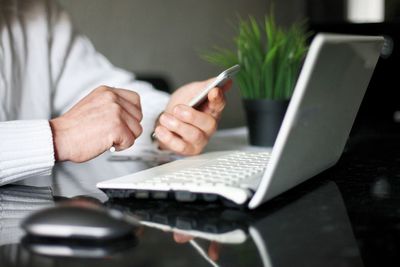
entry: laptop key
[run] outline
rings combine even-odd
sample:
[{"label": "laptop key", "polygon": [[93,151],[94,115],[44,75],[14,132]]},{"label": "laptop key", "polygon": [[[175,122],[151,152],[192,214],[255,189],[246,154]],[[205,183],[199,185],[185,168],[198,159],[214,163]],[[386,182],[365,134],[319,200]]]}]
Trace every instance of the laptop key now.
[{"label": "laptop key", "polygon": [[218,196],[213,194],[202,194],[203,199],[208,202],[214,202],[218,200]]},{"label": "laptop key", "polygon": [[148,199],[149,197],[149,192],[144,190],[139,190],[135,192],[135,197],[138,199]]},{"label": "laptop key", "polygon": [[187,191],[177,191],[176,190],[175,195],[176,200],[183,202],[191,202],[196,201],[197,197],[197,195]]},{"label": "laptop key", "polygon": [[151,194],[152,198],[157,199],[167,199],[168,196],[168,192],[164,191],[153,191],[155,192],[151,192]]}]

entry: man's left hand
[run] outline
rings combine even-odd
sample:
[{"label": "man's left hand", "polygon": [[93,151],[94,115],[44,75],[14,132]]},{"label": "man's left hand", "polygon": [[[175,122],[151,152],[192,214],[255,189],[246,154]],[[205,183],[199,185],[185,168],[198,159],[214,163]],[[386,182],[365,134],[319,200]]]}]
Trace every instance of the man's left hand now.
[{"label": "man's left hand", "polygon": [[224,93],[232,87],[232,81],[227,82],[222,88],[214,88],[209,93],[206,101],[195,109],[187,105],[190,101],[215,78],[209,80],[200,82],[194,82],[186,85],[180,88],[172,94],[171,99],[166,109],[159,118],[155,131],[160,148],[164,150],[169,150],[181,155],[189,156],[201,153],[204,148],[207,144],[210,137],[214,134],[217,129],[219,119],[226,103]]}]

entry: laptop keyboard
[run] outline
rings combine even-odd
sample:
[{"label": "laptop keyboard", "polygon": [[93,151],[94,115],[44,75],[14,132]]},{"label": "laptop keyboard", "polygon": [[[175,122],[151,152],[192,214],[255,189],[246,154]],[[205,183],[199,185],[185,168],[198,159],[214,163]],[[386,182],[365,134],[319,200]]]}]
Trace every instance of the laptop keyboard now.
[{"label": "laptop keyboard", "polygon": [[214,201],[218,199],[218,195],[237,204],[242,204],[256,191],[267,166],[270,156],[270,152],[246,152],[238,151],[215,159],[211,159],[198,166],[185,168],[181,170],[164,175],[156,176],[135,182],[135,188],[134,192],[122,192],[117,189],[116,195],[112,194],[114,190],[107,190],[110,197],[125,197],[123,194],[140,198],[146,198],[163,199],[169,196],[169,192],[173,192],[176,200],[181,201],[194,201],[201,198],[206,201]]},{"label": "laptop keyboard", "polygon": [[188,168],[174,173],[156,177],[149,179],[144,182],[146,184],[157,184],[164,183],[172,185],[177,184],[206,185],[215,186],[220,185],[254,189],[256,189],[270,157],[270,153],[262,152],[237,152],[228,156],[217,159],[212,162],[208,162],[200,167]]}]

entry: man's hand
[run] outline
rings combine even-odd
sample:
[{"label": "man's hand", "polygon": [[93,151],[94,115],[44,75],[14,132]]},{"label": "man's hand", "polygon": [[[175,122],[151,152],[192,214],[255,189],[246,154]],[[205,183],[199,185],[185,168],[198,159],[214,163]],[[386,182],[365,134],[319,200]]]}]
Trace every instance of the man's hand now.
[{"label": "man's hand", "polygon": [[229,81],[223,88],[215,88],[211,90],[206,101],[199,107],[195,109],[187,106],[191,99],[197,95],[211,80],[191,83],[180,88],[171,96],[171,99],[164,113],[160,116],[155,132],[160,148],[172,151],[182,155],[195,155],[200,153],[204,148],[208,142],[209,138],[214,134],[217,128],[218,121],[225,106],[225,100],[224,93],[231,88],[233,82]]},{"label": "man's hand", "polygon": [[139,94],[128,90],[110,88],[105,86],[101,86],[93,91],[79,102],[73,108],[63,115],[50,121],[50,124],[52,129],[56,160],[63,161],[83,162],[91,159],[101,154],[113,146],[118,150],[123,150],[133,145],[142,132],[142,128],[140,122],[142,119],[142,115]]}]

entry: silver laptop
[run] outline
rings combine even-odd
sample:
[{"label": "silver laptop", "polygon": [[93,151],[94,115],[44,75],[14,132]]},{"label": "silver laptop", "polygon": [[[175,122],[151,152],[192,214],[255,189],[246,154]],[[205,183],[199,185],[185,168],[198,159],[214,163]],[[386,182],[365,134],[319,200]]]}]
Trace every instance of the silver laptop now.
[{"label": "silver laptop", "polygon": [[383,37],[357,36],[330,34],[319,34],[314,39],[311,45],[275,144],[271,152],[261,151],[254,152],[246,151],[228,151],[208,153],[179,160],[140,172],[98,183],[97,187],[112,196],[122,197],[153,198],[159,199],[174,197],[180,201],[192,201],[196,200],[213,201],[220,198],[230,201],[238,205],[246,205],[251,209],[301,183],[334,165],[340,158],[360,105],[376,65],[384,41]]}]

